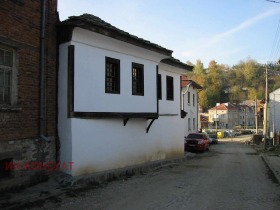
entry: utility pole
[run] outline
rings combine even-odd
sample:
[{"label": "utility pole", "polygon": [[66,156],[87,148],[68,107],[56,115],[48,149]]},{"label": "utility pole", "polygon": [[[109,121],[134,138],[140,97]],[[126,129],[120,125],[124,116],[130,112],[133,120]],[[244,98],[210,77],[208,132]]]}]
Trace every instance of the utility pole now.
[{"label": "utility pole", "polygon": [[215,117],[216,119],[215,119],[216,133],[217,136],[217,104],[216,103],[215,112],[216,110]]},{"label": "utility pole", "polygon": [[275,144],[275,93],[273,93],[273,147]]},{"label": "utility pole", "polygon": [[256,134],[258,134],[258,119],[257,106],[257,99],[255,95],[255,120],[256,130]]},{"label": "utility pole", "polygon": [[268,74],[267,65],[265,66],[266,68],[266,82],[265,97],[264,113],[264,124],[263,128],[264,132],[263,130],[264,140],[264,149],[268,148],[267,147],[267,131],[268,131],[267,127],[268,111],[267,113],[268,105]]}]

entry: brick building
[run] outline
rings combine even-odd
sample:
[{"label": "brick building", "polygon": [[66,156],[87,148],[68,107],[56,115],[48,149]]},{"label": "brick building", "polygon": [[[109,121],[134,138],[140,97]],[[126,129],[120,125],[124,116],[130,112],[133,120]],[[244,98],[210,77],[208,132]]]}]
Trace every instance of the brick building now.
[{"label": "brick building", "polygon": [[[57,9],[57,0],[0,0],[0,16],[2,20],[0,23],[0,131],[0,190],[4,190],[12,187],[32,184],[45,178],[47,174],[48,170],[36,170],[36,164],[51,161],[56,161],[58,145],[56,135],[56,91],[57,87],[56,48],[56,24],[58,20]],[[33,168],[29,168],[31,163],[35,164]],[[13,163],[7,168],[7,163]]]}]

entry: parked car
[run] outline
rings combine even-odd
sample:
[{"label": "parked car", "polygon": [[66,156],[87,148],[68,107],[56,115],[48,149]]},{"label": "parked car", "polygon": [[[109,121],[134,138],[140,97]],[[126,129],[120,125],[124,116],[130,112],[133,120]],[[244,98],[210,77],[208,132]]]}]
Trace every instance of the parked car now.
[{"label": "parked car", "polygon": [[186,138],[185,136],[185,141],[184,148],[185,146],[185,151],[193,151],[191,150],[198,151],[202,151],[209,150],[210,142],[206,134],[202,133],[190,133]]},{"label": "parked car", "polygon": [[210,140],[210,144],[218,144],[218,140],[215,134],[206,134],[209,140]]}]

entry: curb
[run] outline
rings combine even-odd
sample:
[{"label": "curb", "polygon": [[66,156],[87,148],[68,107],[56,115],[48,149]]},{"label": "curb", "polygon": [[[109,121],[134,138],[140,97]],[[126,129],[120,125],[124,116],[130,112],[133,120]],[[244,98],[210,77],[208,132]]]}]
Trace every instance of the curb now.
[{"label": "curb", "polygon": [[[268,170],[269,170],[268,173],[269,176],[272,181],[277,184],[280,184],[280,174],[277,168],[273,163],[273,161],[269,160],[270,158],[268,156],[260,154],[261,158],[264,162]],[[277,159],[279,159],[280,160],[278,156]],[[280,166],[280,161],[279,164]]]}]

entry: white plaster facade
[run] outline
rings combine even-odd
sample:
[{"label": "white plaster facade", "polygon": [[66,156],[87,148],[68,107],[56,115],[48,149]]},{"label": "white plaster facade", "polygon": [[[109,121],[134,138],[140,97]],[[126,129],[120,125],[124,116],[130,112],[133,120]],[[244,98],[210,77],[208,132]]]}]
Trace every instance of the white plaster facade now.
[{"label": "white plaster facade", "polygon": [[280,111],[279,113],[280,107],[280,88],[270,93],[269,94],[269,109],[268,107],[269,113],[269,126],[270,132],[278,133],[280,130]]},{"label": "white plaster facade", "polygon": [[198,124],[198,90],[194,85],[190,84],[189,87],[187,87],[183,88],[183,95],[184,93],[183,100],[183,110],[188,113],[184,119],[185,123],[184,130],[184,136],[186,136],[190,133],[199,131]]},{"label": "white plaster facade", "polygon": [[[59,49],[59,62],[58,117],[58,134],[61,142],[60,157],[60,162],[73,162],[72,170],[65,170],[66,173],[76,176],[116,169],[160,160],[184,156],[184,119],[181,118],[180,98],[180,74],[187,71],[159,62],[163,59],[170,57],[165,55],[111,38],[91,31],[76,27],[73,31],[71,41],[60,44]],[[145,117],[127,117],[124,123],[124,118],[102,117],[96,118],[69,117],[67,108],[69,102],[68,48],[71,44],[75,46],[74,63],[73,112],[130,113],[154,113],[158,114],[158,119],[150,119]],[[112,57],[120,60],[120,94],[107,94],[104,89],[105,67],[105,57]],[[131,68],[132,61],[144,65],[144,96],[138,96],[132,95]],[[173,77],[174,85],[174,101],[166,100],[166,75]],[[162,100],[157,100],[157,77],[158,73],[162,75]],[[147,129],[152,120],[154,121],[147,134]]]}]

